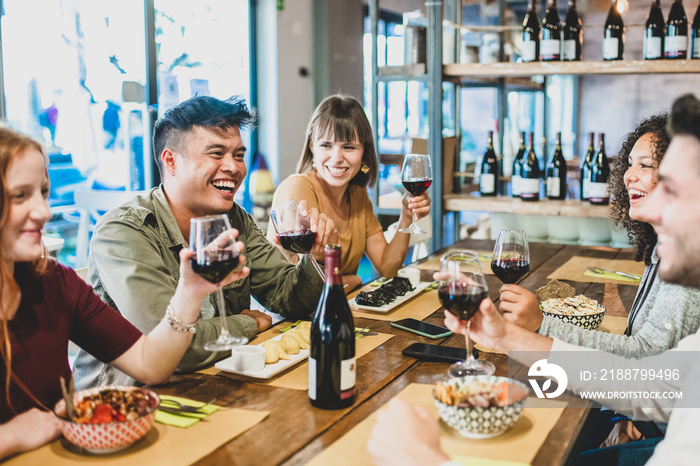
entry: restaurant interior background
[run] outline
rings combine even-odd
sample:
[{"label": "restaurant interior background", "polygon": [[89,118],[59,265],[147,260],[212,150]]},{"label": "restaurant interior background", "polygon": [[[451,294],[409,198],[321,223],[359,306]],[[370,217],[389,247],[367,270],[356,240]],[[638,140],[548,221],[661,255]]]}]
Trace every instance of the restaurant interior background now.
[{"label": "restaurant interior background", "polygon": [[[0,115],[13,128],[29,134],[46,144],[50,155],[51,203],[54,216],[46,228],[46,236],[64,240],[57,258],[72,267],[85,265],[76,253],[80,213],[74,197],[75,190],[138,191],[159,183],[149,144],[152,118],[195,94],[225,98],[240,94],[258,111],[258,125],[245,133],[249,167],[258,165],[256,154],[263,154],[275,185],[293,172],[303,144],[306,123],[316,105],[328,94],[341,92],[362,99],[368,112],[377,104],[381,178],[378,189],[380,195],[402,190],[399,175],[401,155],[411,151],[411,138],[427,138],[427,81],[413,80],[379,82],[377,103],[371,102],[371,26],[367,1],[355,0],[124,0],[117,2],[102,0],[2,0],[1,42],[2,96]],[[587,132],[606,132],[608,155],[614,155],[626,133],[643,117],[668,109],[673,98],[685,92],[697,92],[700,78],[697,74],[628,75],[616,76],[550,76],[541,91],[506,90],[507,119],[497,140],[497,154],[517,146],[518,131],[534,131],[541,163],[552,154],[545,140],[561,130],[566,159],[574,159],[585,150]],[[487,131],[496,129],[498,90],[493,86],[460,86],[460,168],[480,159],[485,149]],[[402,65],[404,60],[402,13],[425,9],[424,0],[384,0],[380,2],[377,65]],[[584,25],[584,60],[600,60],[603,24],[610,4],[608,0],[578,0],[578,9]],[[624,60],[641,59],[643,25],[649,3],[630,0],[623,16],[627,28]],[[497,1],[466,0],[462,1],[463,24],[497,25],[499,21]],[[521,25],[528,1],[505,0],[508,24]],[[441,133],[445,137],[457,133],[449,105],[450,85],[446,83]],[[238,193],[238,202],[252,210],[249,181]],[[465,37],[483,50],[490,42],[482,33]],[[473,224],[481,212],[462,212],[458,219],[465,224]],[[516,60],[520,33],[513,33],[509,46]],[[385,226],[397,219],[389,212],[381,218]],[[697,5],[687,1],[686,12],[691,19]],[[92,209],[88,222],[93,224],[100,212]],[[560,0],[559,10],[562,20],[567,3]],[[541,18],[546,1],[538,1]],[[661,1],[665,13],[672,0]]]}]

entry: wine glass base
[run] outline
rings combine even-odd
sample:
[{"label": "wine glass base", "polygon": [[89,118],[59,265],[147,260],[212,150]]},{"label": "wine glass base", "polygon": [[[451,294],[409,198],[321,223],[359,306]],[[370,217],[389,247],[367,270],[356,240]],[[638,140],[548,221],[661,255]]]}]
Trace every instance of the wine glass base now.
[{"label": "wine glass base", "polygon": [[448,375],[453,378],[458,377],[480,375],[493,375],[495,372],[495,366],[489,361],[475,360],[469,361],[463,361],[457,362],[449,367],[448,371]]},{"label": "wine glass base", "polygon": [[221,338],[221,337],[216,340],[211,341],[204,344],[204,349],[208,351],[216,352],[229,350],[236,346],[245,345],[248,341],[248,339],[244,337],[232,337],[230,336]]},{"label": "wine glass base", "polygon": [[418,227],[414,224],[413,224],[407,228],[399,229],[396,231],[402,233],[417,234],[425,234],[428,232]]}]

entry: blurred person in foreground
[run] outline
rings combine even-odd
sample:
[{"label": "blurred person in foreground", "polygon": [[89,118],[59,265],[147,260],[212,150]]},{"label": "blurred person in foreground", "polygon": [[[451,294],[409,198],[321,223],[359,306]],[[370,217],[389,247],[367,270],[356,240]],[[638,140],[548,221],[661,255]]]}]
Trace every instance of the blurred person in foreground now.
[{"label": "blurred person in foreground", "polygon": [[[661,260],[658,271],[660,278],[665,281],[700,289],[700,175],[700,100],[689,94],[675,100],[670,117],[670,129],[673,137],[665,157],[659,168],[659,180],[656,188],[646,201],[640,218],[653,225],[658,236],[657,251]],[[695,465],[700,454],[700,444],[697,440],[696,430],[700,420],[700,409],[681,408],[671,411],[647,406],[648,399],[631,398],[617,401],[625,404],[630,417],[669,421],[666,436],[654,449],[651,458],[634,455],[629,459],[623,459],[627,444],[597,450],[595,455],[582,460],[582,464],[643,464],[648,460],[648,465]],[[418,415],[414,406],[400,408],[401,415],[384,416],[384,421],[375,426],[368,447],[376,461],[382,464],[409,464],[436,465],[449,459],[439,448],[439,429],[408,430],[398,431],[392,429],[399,423],[408,425],[407,418],[416,419]],[[489,299],[484,299],[476,315],[471,320],[471,337],[480,344],[503,352],[516,351],[549,351],[551,358],[556,352],[579,351],[583,348],[537,334],[506,320]],[[682,377],[678,380],[655,380],[645,382],[644,390],[680,390],[685,394],[697,394],[697,381],[700,376],[700,358],[691,359],[680,358]],[[696,332],[680,341],[677,347],[666,353],[695,352],[700,351],[700,334]],[[588,351],[586,355],[596,359],[603,368],[625,363],[625,357],[597,351]],[[598,391],[602,382],[595,380],[574,385],[570,379],[568,389],[578,394],[581,390]],[[445,322],[452,331],[463,334],[467,325],[445,311]],[[639,363],[656,370],[655,363],[661,355],[639,359]],[[438,423],[424,419],[421,425]],[[412,456],[404,455],[409,451],[414,452]],[[523,361],[525,365],[535,361]]]},{"label": "blurred person in foreground", "polygon": [[[315,110],[308,125],[305,143],[297,167],[297,174],[292,175],[282,182],[276,191],[273,200],[273,208],[291,200],[307,200],[310,206],[328,215],[338,229],[342,255],[343,279],[347,294],[362,283],[357,273],[362,255],[366,254],[379,275],[385,277],[394,277],[404,261],[409,247],[410,234],[396,232],[391,241],[387,242],[366,189],[376,183],[378,175],[377,156],[370,124],[362,105],[351,96],[333,95],[323,100]],[[430,213],[430,199],[426,191],[418,197],[405,193],[403,197],[398,229],[406,228],[411,224],[413,212],[421,219]],[[282,250],[292,264],[298,262],[303,255]],[[274,227],[269,225],[267,237],[274,241],[275,236]]]},{"label": "blurred person in foreground", "polygon": [[[195,337],[178,367],[179,372],[191,372],[207,366],[230,353],[206,351],[203,347],[205,342],[215,339],[219,332],[219,313],[226,312],[230,334],[250,338],[271,326],[271,317],[266,313],[250,309],[252,295],[267,309],[293,319],[306,318],[315,310],[324,283],[306,257],[296,265],[290,264],[275,245],[268,240],[250,215],[234,202],[234,196],[247,174],[244,158],[246,148],[241,138],[241,129],[253,121],[244,101],[236,97],[226,101],[198,95],[170,109],[154,124],[153,149],[163,182],[160,186],[105,214],[95,226],[88,262],[88,281],[102,298],[142,331],[149,331],[161,318],[179,277],[179,251],[188,246],[191,218],[226,213],[245,248],[245,275],[223,288],[226,309],[219,309],[213,294],[203,301]],[[127,384],[132,381],[114,367],[99,362],[81,350],[75,364],[77,386],[84,388],[100,385]],[[307,211],[311,219],[311,229],[318,233],[312,252],[318,261],[323,257],[323,245],[338,238],[332,221],[312,207]]]},{"label": "blurred person in foreground", "polygon": [[[201,301],[217,287],[195,274],[188,263],[192,253],[187,247],[180,250],[181,264],[172,299],[157,310],[163,316],[169,306],[170,318],[162,317],[146,336],[101,300],[73,270],[50,258],[41,240],[43,228],[51,216],[47,199],[49,191],[48,160],[41,145],[25,135],[6,128],[0,128],[0,381],[0,458],[34,449],[56,439],[60,434],[58,420],[51,410],[62,396],[60,379],[71,380],[68,358],[68,341],[72,341],[97,358],[118,368],[143,383],[158,384],[169,379],[194,336],[191,332],[181,330],[197,323]],[[227,284],[246,275],[247,268],[231,273],[222,283]],[[244,246],[238,242],[233,246],[240,252]]]}]

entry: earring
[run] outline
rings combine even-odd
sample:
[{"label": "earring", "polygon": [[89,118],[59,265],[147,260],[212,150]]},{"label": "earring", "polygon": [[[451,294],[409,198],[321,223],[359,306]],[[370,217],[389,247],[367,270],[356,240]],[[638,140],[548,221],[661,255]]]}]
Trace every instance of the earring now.
[{"label": "earring", "polygon": [[363,163],[360,170],[362,173],[366,174],[370,171],[370,167],[367,164]]}]

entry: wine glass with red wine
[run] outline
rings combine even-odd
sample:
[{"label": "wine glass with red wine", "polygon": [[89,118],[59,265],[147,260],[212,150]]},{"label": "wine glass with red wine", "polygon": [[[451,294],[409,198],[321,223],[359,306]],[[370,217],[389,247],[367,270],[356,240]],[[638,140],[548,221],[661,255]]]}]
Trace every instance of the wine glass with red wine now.
[{"label": "wine glass with red wine", "polygon": [[500,230],[498,236],[494,249],[491,264],[491,268],[494,273],[503,283],[510,284],[517,283],[529,273],[530,267],[530,258],[529,247],[526,232],[519,230]]},{"label": "wine glass with red wine", "polygon": [[466,360],[451,365],[448,370],[448,374],[452,377],[459,377],[469,375],[492,375],[495,371],[495,366],[490,362],[476,359],[472,353],[471,341],[469,336],[470,320],[476,313],[482,300],[488,298],[488,290],[483,271],[476,252],[465,250],[445,254],[441,259],[441,270],[439,275],[438,294],[440,301],[444,308],[467,324],[467,331],[465,335],[467,352]]},{"label": "wine glass with red wine", "polygon": [[[431,160],[429,155],[415,154],[407,154],[404,160],[401,177],[402,183],[406,190],[413,196],[419,196],[425,192],[432,183],[432,177]],[[416,225],[417,218],[415,213],[413,213],[412,222],[409,227],[397,231],[407,233],[423,234],[428,233]]]},{"label": "wine glass with red wine", "polygon": [[222,288],[220,284],[239,264],[239,252],[234,248],[235,238],[230,232],[231,227],[227,214],[192,218],[190,224],[190,249],[196,254],[190,261],[193,271],[205,279],[218,285],[216,292],[217,303],[221,327],[219,337],[215,340],[205,343],[204,348],[209,351],[222,351],[229,350],[235,346],[246,344],[249,340],[244,337],[233,337],[228,330],[225,306]]},{"label": "wine glass with red wine", "polygon": [[325,274],[318,264],[314,257],[310,257],[310,252],[316,240],[317,233],[310,230],[310,217],[307,215],[303,217],[297,204],[293,199],[280,205],[270,212],[270,217],[281,244],[284,249],[291,252],[299,254],[309,254],[309,259],[323,280],[325,281]]}]

